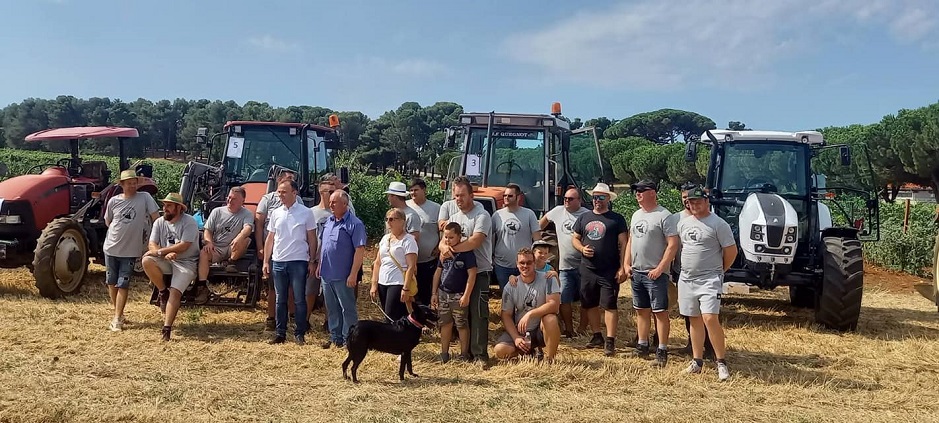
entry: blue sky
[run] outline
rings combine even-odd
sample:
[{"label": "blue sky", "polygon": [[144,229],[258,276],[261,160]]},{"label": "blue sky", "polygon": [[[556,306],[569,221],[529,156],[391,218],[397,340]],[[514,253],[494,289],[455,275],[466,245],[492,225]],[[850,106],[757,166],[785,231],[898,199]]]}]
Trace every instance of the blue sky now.
[{"label": "blue sky", "polygon": [[198,98],[266,101],[274,106],[308,104],[340,110],[361,110],[372,118],[409,100],[425,105],[438,101],[457,101],[468,111],[547,112],[552,101],[561,101],[566,117],[621,117],[666,107],[695,111],[714,119],[720,127],[735,119],[757,129],[793,130],[878,121],[882,115],[939,101],[939,2],[922,0],[734,0],[636,1],[417,1],[207,1],[0,0],[3,22],[0,26],[0,104],[5,105],[30,97],[50,98],[64,94],[80,97],[105,96],[124,100]]}]

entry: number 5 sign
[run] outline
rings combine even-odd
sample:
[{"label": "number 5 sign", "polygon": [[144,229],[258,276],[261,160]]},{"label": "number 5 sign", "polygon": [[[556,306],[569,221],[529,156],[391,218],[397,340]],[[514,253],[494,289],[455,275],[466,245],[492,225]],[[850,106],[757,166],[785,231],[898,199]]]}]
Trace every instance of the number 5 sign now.
[{"label": "number 5 sign", "polygon": [[466,168],[465,175],[470,176],[481,176],[480,155],[468,154],[466,160]]},{"label": "number 5 sign", "polygon": [[244,146],[244,137],[230,137],[228,142],[227,157],[232,158],[242,158]]}]

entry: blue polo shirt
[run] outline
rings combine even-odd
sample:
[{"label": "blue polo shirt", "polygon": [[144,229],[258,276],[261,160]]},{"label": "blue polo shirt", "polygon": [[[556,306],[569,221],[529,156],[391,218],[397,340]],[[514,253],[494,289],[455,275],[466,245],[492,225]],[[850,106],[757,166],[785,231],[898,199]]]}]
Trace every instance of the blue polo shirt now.
[{"label": "blue polo shirt", "polygon": [[327,219],[319,236],[319,242],[321,247],[320,260],[320,276],[325,280],[347,280],[351,273],[355,251],[356,248],[365,246],[367,242],[367,236],[364,223],[348,210],[341,219],[336,219],[333,214]]}]

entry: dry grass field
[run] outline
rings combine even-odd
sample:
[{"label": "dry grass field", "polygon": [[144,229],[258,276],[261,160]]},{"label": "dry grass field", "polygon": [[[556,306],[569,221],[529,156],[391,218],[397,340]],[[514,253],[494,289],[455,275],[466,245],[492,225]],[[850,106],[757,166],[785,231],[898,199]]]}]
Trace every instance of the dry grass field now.
[{"label": "dry grass field", "polygon": [[[307,346],[265,344],[264,312],[209,308],[182,309],[172,343],[159,342],[160,311],[147,303],[149,293],[143,280],[135,281],[127,314],[131,322],[121,333],[108,332],[109,310],[101,267],[95,266],[81,295],[53,302],[39,297],[27,270],[0,270],[0,422],[132,421],[136,422],[197,421],[338,421],[371,422],[420,421],[432,422],[521,421],[632,421],[636,422],[763,421],[847,422],[856,421],[939,421],[939,318],[934,307],[909,288],[916,279],[874,270],[868,277],[860,331],[842,335],[814,328],[808,311],[792,309],[785,300],[786,290],[728,298],[723,321],[728,329],[732,380],[719,384],[713,364],[706,361],[704,375],[681,374],[689,358],[673,354],[667,369],[652,369],[648,362],[627,357],[625,343],[635,332],[625,292],[621,304],[620,355],[604,358],[600,351],[575,349],[587,339],[563,340],[558,362],[552,367],[530,362],[495,363],[487,370],[456,363],[438,364],[436,336],[431,336],[415,350],[415,371],[421,376],[401,383],[396,380],[397,361],[391,355],[370,354],[361,367],[359,386],[342,379],[340,367],[345,351],[319,349],[325,335],[319,330],[309,336]],[[674,316],[671,348],[682,347],[686,335],[682,320]],[[364,317],[377,318],[379,311],[363,294],[358,303]],[[492,340],[500,334],[495,313],[490,322]],[[313,323],[322,323],[322,314],[315,314]],[[499,302],[490,301],[494,314]]]}]

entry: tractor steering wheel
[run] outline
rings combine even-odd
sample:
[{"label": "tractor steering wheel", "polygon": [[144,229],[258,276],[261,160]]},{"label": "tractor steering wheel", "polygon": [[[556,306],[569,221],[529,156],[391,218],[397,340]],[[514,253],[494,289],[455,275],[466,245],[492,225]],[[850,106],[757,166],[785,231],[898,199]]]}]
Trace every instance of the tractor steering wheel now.
[{"label": "tractor steering wheel", "polygon": [[757,177],[749,178],[744,188],[748,191],[755,190],[767,192],[778,192],[778,187],[771,181],[763,177]]},{"label": "tractor steering wheel", "polygon": [[505,165],[508,165],[508,170],[507,174],[511,173],[512,169],[517,168],[520,172],[524,173],[524,169],[514,161],[503,161],[498,164],[495,169],[494,168],[495,173],[503,173],[498,170]]}]

